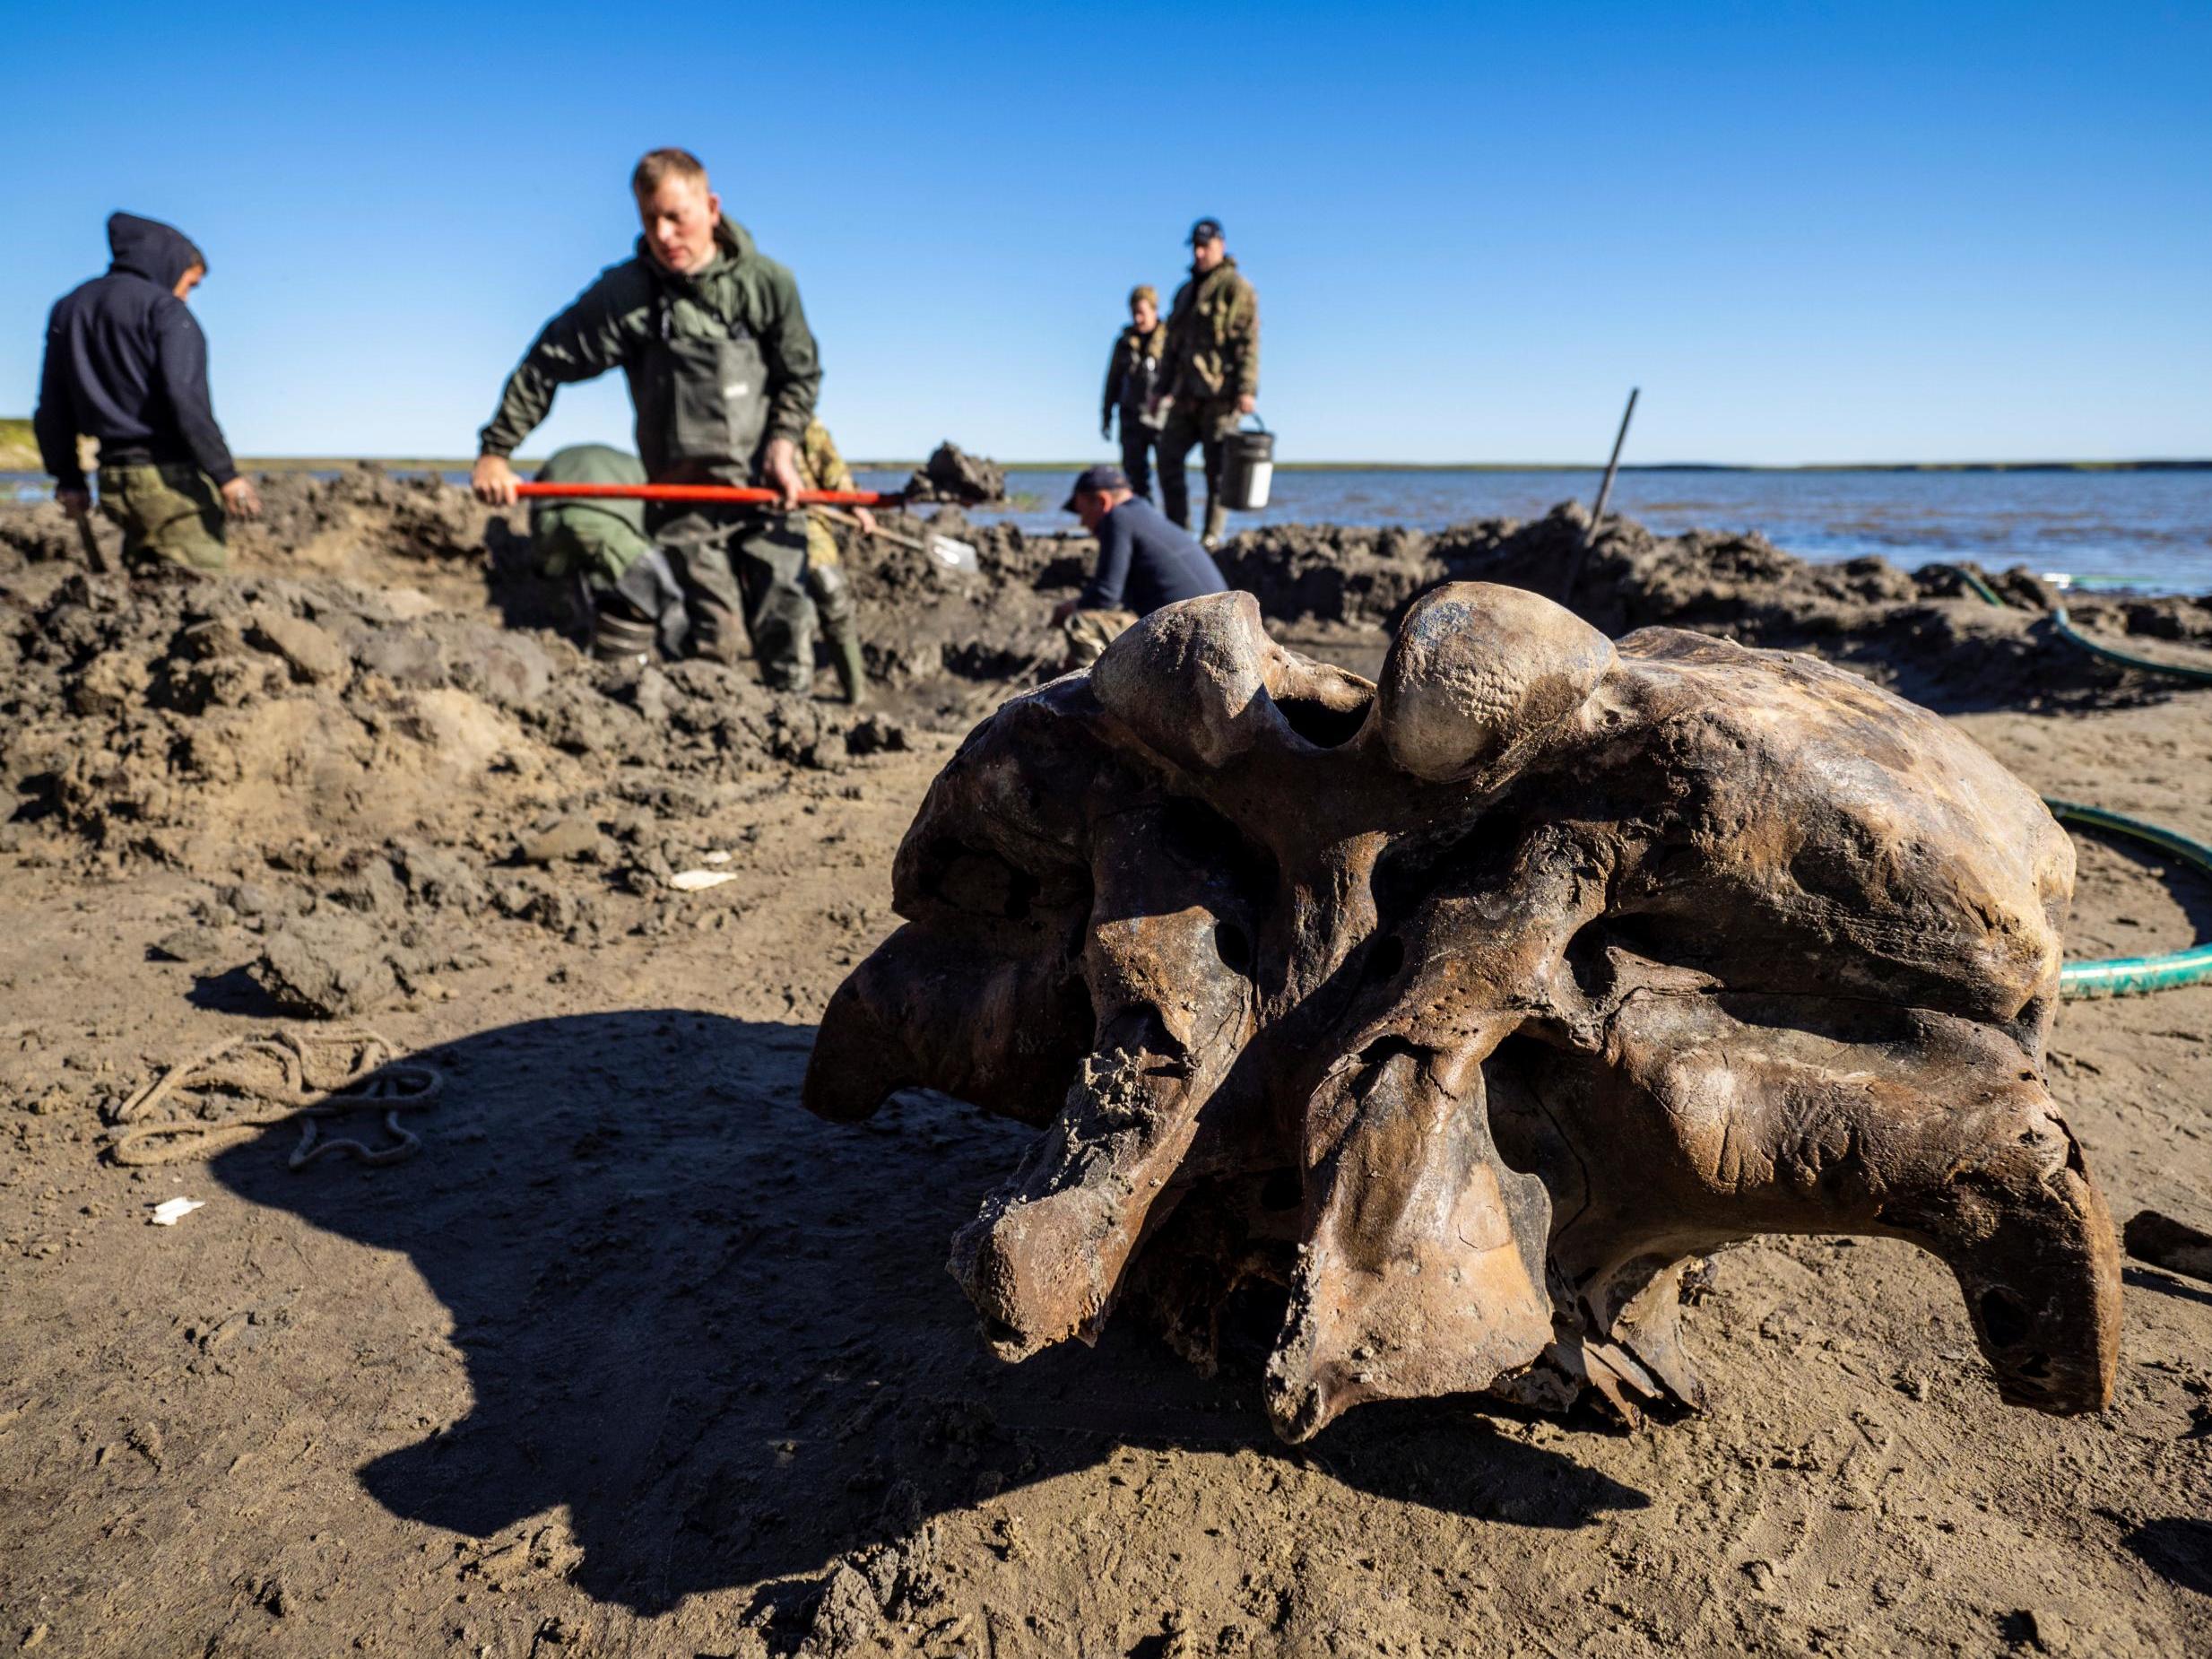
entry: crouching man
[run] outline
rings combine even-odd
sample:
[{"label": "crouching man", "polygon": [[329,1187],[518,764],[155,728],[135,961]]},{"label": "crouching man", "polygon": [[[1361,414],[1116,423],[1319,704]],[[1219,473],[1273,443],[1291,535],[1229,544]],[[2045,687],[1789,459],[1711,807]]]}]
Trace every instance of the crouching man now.
[{"label": "crouching man", "polygon": [[[589,617],[591,653],[601,661],[631,661],[655,652],[672,658],[681,653],[687,627],[683,592],[670,561],[654,543],[646,527],[646,503],[630,498],[535,499],[529,515],[533,548],[540,570],[550,578],[575,582]],[[583,444],[564,447],[551,456],[537,474],[539,482],[640,485],[648,480],[638,457],[606,445]]]},{"label": "crouching man", "polygon": [[1197,541],[1147,501],[1135,498],[1122,468],[1102,464],[1080,474],[1063,509],[1074,513],[1099,543],[1098,557],[1089,583],[1076,598],[1060,604],[1053,617],[1066,631],[1069,649],[1063,672],[1089,667],[1120,633],[1158,607],[1189,598],[1225,591],[1227,586],[1215,562]]}]

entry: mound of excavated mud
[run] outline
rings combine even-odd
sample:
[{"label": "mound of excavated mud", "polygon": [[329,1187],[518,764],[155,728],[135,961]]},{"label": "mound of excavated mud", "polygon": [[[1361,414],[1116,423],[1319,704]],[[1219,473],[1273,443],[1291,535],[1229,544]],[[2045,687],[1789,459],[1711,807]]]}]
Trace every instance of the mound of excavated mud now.
[{"label": "mound of excavated mud", "polygon": [[[971,524],[955,508],[885,518],[909,539],[936,530],[973,543],[978,568],[965,571],[889,541],[846,537],[846,559],[882,716],[766,691],[750,669],[688,662],[634,673],[591,663],[561,633],[571,596],[533,573],[520,517],[488,511],[455,485],[359,466],[327,481],[285,474],[265,481],[265,518],[236,536],[237,571],[216,580],[85,575],[74,529],[51,504],[0,508],[0,843],[115,865],[151,860],[204,875],[255,880],[271,869],[359,880],[358,908],[489,905],[561,930],[592,926],[602,893],[654,892],[692,851],[669,826],[742,794],[906,741],[901,721],[962,730],[1000,697],[1055,672],[1063,648],[1050,607],[1082,581],[1095,550],[1090,540]],[[1819,653],[1945,709],[2161,694],[2168,685],[2099,664],[2055,635],[2050,591],[2022,571],[1993,578],[2011,606],[1989,606],[1953,572],[1906,573],[1878,559],[1809,565],[1754,535],[1659,535],[1616,519],[1596,538],[1574,607],[1609,634],[1661,623]],[[1277,525],[1235,537],[1219,556],[1230,581],[1256,594],[1271,623],[1318,625],[1319,648],[1366,669],[1403,608],[1437,582],[1476,578],[1557,594],[1586,526],[1571,505],[1534,522],[1480,521],[1440,532]],[[2076,603],[2076,624],[2120,643],[2212,647],[2212,602],[2129,599]],[[568,826],[558,856],[524,857],[520,843],[553,822]],[[471,881],[416,876],[430,852],[464,858]],[[595,883],[560,878],[573,865],[596,866]]]},{"label": "mound of excavated mud", "polygon": [[[233,568],[239,575],[328,576],[377,588],[400,588],[450,610],[491,611],[507,626],[580,633],[571,592],[534,574],[525,512],[486,508],[467,491],[431,474],[395,474],[360,465],[325,480],[300,473],[266,474],[258,480],[265,516],[230,530]],[[1011,525],[972,526],[954,506],[921,517],[895,510],[879,515],[887,527],[912,541],[938,529],[977,546],[980,569],[973,573],[949,569],[923,552],[839,532],[863,622],[872,676],[888,687],[945,678],[954,692],[976,681],[1002,682],[1060,650],[1039,586],[1071,587],[1082,581],[1092,543],[1061,537],[1030,538]],[[84,562],[78,529],[49,502],[0,508],[0,589],[34,601]],[[947,447],[932,464],[973,488],[1003,488],[996,467]],[[96,519],[95,534],[118,569],[121,539],[114,526]]]},{"label": "mound of excavated mud", "polygon": [[87,574],[77,530],[51,503],[0,508],[0,851],[92,872],[162,866],[204,882],[194,925],[169,936],[167,953],[196,963],[250,955],[249,975],[278,1007],[333,1016],[358,1014],[481,958],[479,922],[505,916],[575,940],[674,925],[682,899],[673,877],[711,872],[733,856],[709,828],[746,818],[745,803],[907,743],[914,719],[958,727],[1058,657],[1044,582],[1080,580],[1080,561],[1008,527],[973,527],[950,508],[928,521],[887,515],[909,537],[940,527],[978,546],[978,569],[965,572],[889,543],[853,541],[847,556],[879,694],[872,711],[767,691],[751,669],[688,661],[635,671],[593,663],[566,635],[575,596],[533,572],[522,515],[490,511],[444,481],[357,467],[328,480],[282,474],[262,480],[265,517],[233,532],[234,570],[215,579]]},{"label": "mound of excavated mud", "polygon": [[[1954,572],[1934,568],[1911,574],[1876,556],[1833,565],[1805,562],[1759,536],[1701,532],[1659,537],[1633,521],[1610,517],[1589,552],[1571,602],[1576,612],[1612,636],[1652,624],[1684,628],[1765,647],[1806,650],[1850,665],[1939,708],[2034,704],[2043,698],[2102,695],[2121,686],[2127,676],[2063,641],[2050,624],[2056,595],[2025,569],[1989,578],[2008,605],[1990,606]],[[1217,557],[1230,582],[1255,593],[1269,618],[1388,629],[1418,595],[1442,581],[1489,581],[1560,596],[1589,520],[1580,505],[1568,502],[1538,521],[1482,520],[1429,534],[1397,527],[1272,526],[1235,537]],[[2130,638],[2212,645],[2212,598],[2071,600],[2076,626],[2132,649]],[[2138,678],[2130,690],[2153,693],[2162,688]]]},{"label": "mound of excavated mud", "polygon": [[1006,498],[1006,477],[1004,468],[985,457],[969,455],[948,440],[938,447],[925,463],[911,475],[905,491],[912,499],[971,506],[1003,501]]},{"label": "mound of excavated mud", "polygon": [[480,916],[506,916],[573,939],[665,925],[678,873],[716,862],[704,821],[736,803],[906,741],[903,728],[881,717],[765,691],[747,670],[697,662],[629,673],[592,662],[562,639],[432,609],[412,589],[386,594],[327,578],[130,579],[72,574],[34,604],[10,592],[0,615],[0,847],[27,858],[111,870],[162,864],[210,883],[197,921],[164,945],[179,960],[221,953],[213,941],[258,935],[253,976],[280,1007],[329,1015],[357,1013],[481,956],[468,929]]}]

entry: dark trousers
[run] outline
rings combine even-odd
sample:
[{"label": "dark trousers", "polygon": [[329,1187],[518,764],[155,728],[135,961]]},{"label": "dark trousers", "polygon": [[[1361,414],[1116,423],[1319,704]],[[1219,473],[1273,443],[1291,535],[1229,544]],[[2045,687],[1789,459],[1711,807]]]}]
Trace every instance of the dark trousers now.
[{"label": "dark trousers", "polygon": [[1159,430],[1142,425],[1123,412],[1120,422],[1122,466],[1134,494],[1149,500],[1152,499],[1152,452],[1160,437]]},{"label": "dark trousers", "polygon": [[1234,402],[1227,400],[1209,400],[1191,404],[1179,400],[1169,408],[1167,420],[1157,440],[1162,510],[1170,520],[1186,530],[1190,527],[1190,507],[1185,462],[1192,447],[1201,447],[1207,494],[1204,536],[1217,539],[1225,528],[1227,509],[1220,494],[1227,435],[1234,428]]},{"label": "dark trousers", "polygon": [[803,515],[753,508],[686,505],[650,523],[655,541],[667,554],[684,593],[690,623],[690,647],[694,654],[730,664],[741,659],[748,635],[765,683],[776,690],[805,691],[811,682],[816,612],[806,589],[807,546]]}]

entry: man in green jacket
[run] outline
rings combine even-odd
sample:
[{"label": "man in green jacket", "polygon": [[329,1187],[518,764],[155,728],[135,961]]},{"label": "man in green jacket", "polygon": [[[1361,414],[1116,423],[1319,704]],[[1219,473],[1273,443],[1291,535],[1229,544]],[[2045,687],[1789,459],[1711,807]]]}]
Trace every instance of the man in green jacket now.
[{"label": "man in green jacket", "polygon": [[794,510],[800,487],[796,447],[813,410],[820,379],[817,349],[790,272],[759,254],[744,228],[724,217],[701,162],[684,150],[652,151],[635,169],[631,183],[644,230],[633,258],[608,269],[568,308],[548,323],[508,380],[499,411],[482,430],[472,483],[487,504],[512,505],[516,481],[508,458],[549,412],[557,388],[620,367],[629,383],[638,453],[652,482],[772,485],[783,497],[779,507],[656,503],[646,520],[681,586],[682,615],[658,617],[664,640],[679,635],[696,654],[734,663],[749,630],[765,682],[776,689],[802,691],[811,682],[814,612],[805,588],[806,537],[803,516]]},{"label": "man in green jacket", "polygon": [[1218,545],[1226,524],[1226,507],[1219,495],[1226,440],[1240,417],[1254,413],[1259,382],[1259,320],[1256,293],[1227,254],[1220,221],[1205,217],[1192,228],[1192,276],[1178,289],[1170,312],[1162,379],[1172,402],[1157,447],[1163,508],[1173,523],[1188,529],[1190,515],[1185,459],[1193,445],[1201,446],[1208,495],[1202,544],[1210,550]]}]

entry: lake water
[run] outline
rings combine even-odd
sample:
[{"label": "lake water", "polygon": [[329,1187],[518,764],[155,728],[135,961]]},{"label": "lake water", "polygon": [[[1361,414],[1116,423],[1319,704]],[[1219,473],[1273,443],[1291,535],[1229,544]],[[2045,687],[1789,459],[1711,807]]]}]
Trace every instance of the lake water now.
[{"label": "lake water", "polygon": [[[1878,553],[1908,569],[1928,562],[1968,558],[1997,570],[2016,565],[2082,579],[2083,586],[2122,585],[2156,592],[2212,592],[2212,471],[1930,473],[1658,469],[1621,473],[1611,507],[1663,534],[1696,528],[1761,534],[1809,560],[1835,561]],[[1348,467],[1276,473],[1271,507],[1262,513],[1232,515],[1231,531],[1268,523],[1402,524],[1430,530],[1477,517],[1537,517],[1563,499],[1592,499],[1596,476],[1562,472],[1388,471]],[[1069,485],[1070,469],[1009,468],[1012,508],[972,514],[978,521],[1007,520],[1033,532],[1072,527],[1073,520],[1056,509]],[[894,488],[906,473],[863,470],[858,480],[863,488]],[[18,475],[0,479],[43,491],[43,482]],[[1203,494],[1193,467],[1193,493]]]},{"label": "lake water", "polygon": [[[2014,565],[2156,591],[2212,592],[2212,470],[2120,473],[1734,472],[1670,469],[1624,472],[1617,480],[1610,508],[1668,534],[1694,528],[1760,534],[1808,560],[1837,561],[1878,553],[1906,568],[1963,557],[1999,570]],[[1597,476],[1561,472],[1462,471],[1402,472],[1347,468],[1277,473],[1266,511],[1230,516],[1230,531],[1266,523],[1402,524],[1430,530],[1477,517],[1538,517],[1561,499],[1594,498]],[[1037,500],[1000,515],[1030,530],[1064,527],[1073,521],[1055,510],[1070,482],[1065,470],[1009,469],[1009,490]],[[870,473],[862,487],[893,488],[904,475]],[[1193,468],[1193,494],[1203,495]]]}]

